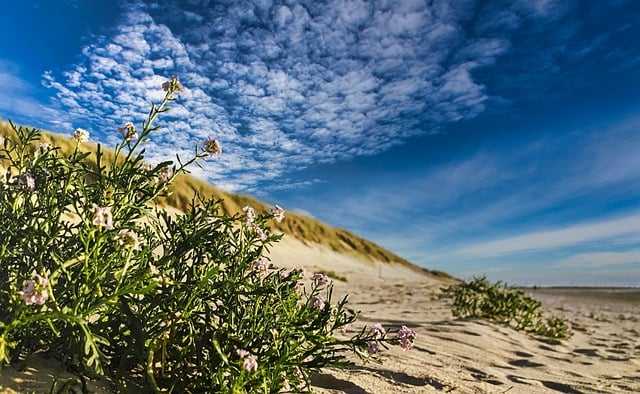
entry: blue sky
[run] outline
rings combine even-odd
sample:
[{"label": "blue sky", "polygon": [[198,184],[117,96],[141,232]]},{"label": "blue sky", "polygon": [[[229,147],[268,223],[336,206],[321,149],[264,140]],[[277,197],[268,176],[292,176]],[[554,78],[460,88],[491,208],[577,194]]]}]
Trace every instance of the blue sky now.
[{"label": "blue sky", "polygon": [[161,82],[176,74],[187,88],[147,148],[152,162],[173,157],[177,152],[187,158],[195,146],[211,135],[221,141],[224,155],[193,173],[225,189],[254,196],[354,232],[422,266],[443,270],[465,279],[479,274],[524,285],[603,285],[640,286],[640,46],[640,3],[635,1],[564,1],[544,0],[502,1],[204,1],[23,0],[3,6],[5,35],[0,42],[0,117],[67,134],[78,126],[90,130],[93,139],[112,146],[118,139],[117,127],[129,121],[140,124],[151,102],[162,98]]}]

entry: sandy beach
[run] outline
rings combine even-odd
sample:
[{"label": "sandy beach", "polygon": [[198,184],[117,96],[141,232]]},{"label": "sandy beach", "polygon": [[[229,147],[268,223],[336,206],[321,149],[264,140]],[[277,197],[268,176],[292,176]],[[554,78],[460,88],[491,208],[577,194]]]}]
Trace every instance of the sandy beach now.
[{"label": "sandy beach", "polygon": [[567,340],[535,338],[503,326],[483,321],[455,319],[450,312],[450,301],[439,297],[441,286],[448,284],[439,279],[399,266],[366,263],[324,250],[295,246],[296,240],[286,240],[273,251],[274,262],[297,254],[303,266],[310,270],[335,271],[346,277],[347,282],[336,281],[336,294],[349,293],[351,306],[360,312],[360,324],[382,323],[388,330],[394,330],[405,324],[416,331],[419,336],[413,350],[407,352],[395,347],[384,353],[382,365],[370,363],[348,371],[332,370],[317,376],[313,382],[318,393],[501,393],[640,393],[640,290],[600,289],[530,289],[526,293],[542,302],[545,310],[570,321],[573,335]]},{"label": "sandy beach", "polygon": [[[532,337],[507,327],[483,321],[457,319],[452,316],[448,300],[440,297],[440,290],[448,281],[405,266],[364,261],[315,245],[308,246],[292,238],[287,238],[275,245],[271,253],[271,260],[279,266],[303,267],[310,273],[319,271],[330,272],[347,280],[335,280],[335,297],[348,293],[351,307],[360,311],[359,326],[350,328],[355,332],[361,325],[379,322],[391,333],[404,324],[419,333],[413,350],[405,352],[397,347],[385,351],[381,358],[382,364],[366,363],[349,370],[327,370],[312,379],[314,392],[321,393],[528,393],[640,393],[640,290],[600,289],[528,289],[528,294],[542,301],[544,309],[566,319],[571,323],[573,336],[566,340],[554,340]],[[0,373],[0,393],[48,392],[53,376],[68,376],[51,360],[35,357],[22,364],[4,367]],[[95,382],[92,388],[96,392],[108,392],[105,382]]]}]

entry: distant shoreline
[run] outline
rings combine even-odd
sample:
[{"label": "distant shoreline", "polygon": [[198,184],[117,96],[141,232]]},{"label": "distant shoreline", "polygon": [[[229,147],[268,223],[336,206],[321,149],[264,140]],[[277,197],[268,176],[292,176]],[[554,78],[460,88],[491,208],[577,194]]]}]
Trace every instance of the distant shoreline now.
[{"label": "distant shoreline", "polygon": [[640,291],[640,287],[625,287],[603,286],[518,286],[518,288],[525,290],[587,290],[618,291]]},{"label": "distant shoreline", "polygon": [[622,287],[540,287],[536,288],[528,287],[526,288],[520,288],[530,296],[536,298],[544,302],[551,302],[555,299],[562,299],[576,303],[588,302],[592,304],[603,304],[612,302],[618,304],[640,304],[640,288]]}]

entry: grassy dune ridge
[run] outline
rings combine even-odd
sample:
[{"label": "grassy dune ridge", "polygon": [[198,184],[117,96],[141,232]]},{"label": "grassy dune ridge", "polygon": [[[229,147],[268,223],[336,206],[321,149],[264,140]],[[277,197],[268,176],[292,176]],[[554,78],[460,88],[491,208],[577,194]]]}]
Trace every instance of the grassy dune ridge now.
[{"label": "grassy dune ridge", "polygon": [[[304,215],[287,211],[285,219],[280,223],[273,223],[273,230],[295,238],[308,245],[317,244],[325,246],[338,253],[350,255],[365,261],[373,262],[377,261],[405,266],[420,272],[443,278],[451,278],[448,274],[441,271],[430,270],[419,267],[374,243],[343,229],[336,228]],[[191,201],[195,191],[205,198],[211,197],[221,200],[221,209],[228,214],[233,214],[241,212],[243,206],[249,205],[258,211],[268,210],[270,206],[250,196],[225,192],[206,182],[186,174],[181,174],[176,177],[172,186],[172,194],[168,197],[162,198],[159,202],[161,206],[167,206],[184,211]],[[75,142],[72,138],[43,130],[40,141],[60,148],[63,153],[69,153],[75,148]],[[8,122],[0,121],[0,135],[10,138],[15,138],[15,134]],[[101,145],[104,161],[114,160],[114,151]],[[94,143],[84,143],[82,148],[95,152],[98,145]]]}]

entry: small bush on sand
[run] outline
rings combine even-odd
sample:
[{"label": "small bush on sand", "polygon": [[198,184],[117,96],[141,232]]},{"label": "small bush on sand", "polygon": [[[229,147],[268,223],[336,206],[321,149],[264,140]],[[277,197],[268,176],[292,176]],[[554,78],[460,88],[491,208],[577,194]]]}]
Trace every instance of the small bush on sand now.
[{"label": "small bush on sand", "polygon": [[416,333],[403,326],[392,339],[379,324],[361,330],[351,337],[339,339],[333,334],[355,321],[357,313],[347,308],[346,296],[335,304],[332,299],[332,283],[325,275],[317,274],[304,286],[302,270],[277,269],[263,255],[280,236],[271,232],[267,222],[283,220],[284,211],[277,206],[263,213],[246,206],[241,214],[229,216],[219,212],[220,202],[195,195],[184,214],[173,215],[157,207],[158,198],[166,195],[175,176],[207,158],[216,158],[221,152],[219,141],[210,138],[197,148],[191,160],[166,161],[152,166],[145,163],[142,145],[157,128],[153,123],[182,88],[175,77],[163,85],[166,95],[160,104],[153,105],[139,132],[131,122],[119,129],[123,140],[114,148],[115,159],[107,161],[99,145],[94,154],[83,149],[90,134],[81,128],[74,131],[75,151],[66,155],[54,146],[37,143],[41,131],[13,126],[16,138],[1,138],[0,150],[3,172],[0,180],[0,362],[9,363],[37,351],[57,356],[85,382],[94,373],[105,375],[113,382],[113,392],[214,392],[245,393],[302,392],[308,390],[310,373],[327,366],[348,366],[347,356],[351,351],[364,359],[374,358],[379,348],[395,342],[408,350]]},{"label": "small bush on sand", "polygon": [[485,277],[477,277],[469,281],[449,286],[444,289],[445,294],[453,299],[452,312],[454,316],[464,318],[468,317],[485,319],[507,325],[521,331],[536,335],[553,338],[566,338],[569,334],[569,325],[563,320],[553,316],[545,318],[540,309],[542,303],[527,296],[521,289],[498,282],[492,285]]}]

